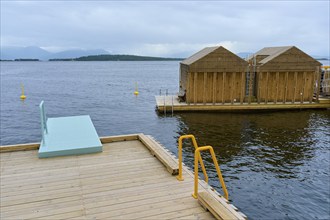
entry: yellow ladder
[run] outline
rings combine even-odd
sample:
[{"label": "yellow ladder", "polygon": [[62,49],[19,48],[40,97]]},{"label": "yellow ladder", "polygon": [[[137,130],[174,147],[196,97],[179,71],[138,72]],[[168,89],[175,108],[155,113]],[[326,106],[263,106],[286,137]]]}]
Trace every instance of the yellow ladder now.
[{"label": "yellow ladder", "polygon": [[192,139],[193,144],[195,148],[194,161],[194,191],[192,195],[196,200],[198,197],[198,162],[199,162],[202,168],[206,183],[207,181],[208,183],[208,177],[206,171],[200,152],[209,150],[218,175],[219,180],[221,185],[226,199],[228,200],[228,192],[224,181],[222,176],[221,171],[219,166],[212,146],[208,146],[198,147],[195,137],[192,135],[182,135],[184,136],[180,136],[179,141],[178,151],[179,163],[179,174],[176,178],[180,181],[184,180],[182,176],[182,141],[185,139]]}]

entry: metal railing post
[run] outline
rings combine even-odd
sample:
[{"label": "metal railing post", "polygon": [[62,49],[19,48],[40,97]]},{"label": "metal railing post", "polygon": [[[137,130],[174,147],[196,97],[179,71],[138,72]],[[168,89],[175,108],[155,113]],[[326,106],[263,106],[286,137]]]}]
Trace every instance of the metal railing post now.
[{"label": "metal railing post", "polygon": [[212,147],[213,146],[202,146],[204,147],[200,147],[195,150],[194,161],[194,191],[192,195],[196,200],[198,197],[198,161],[201,156],[200,155],[200,151],[204,151],[209,150],[211,154],[213,162],[215,166],[218,176],[219,180],[223,190],[225,198],[228,200],[228,192],[224,181],[217,161],[215,155],[214,151]]},{"label": "metal railing post", "polygon": [[[182,175],[182,141],[185,139],[192,139],[193,145],[195,149],[195,150],[199,148],[197,144],[197,142],[194,136],[194,135],[189,134],[191,135],[184,135],[179,137],[178,153],[179,165],[179,174],[176,178],[180,181],[183,181],[184,179]],[[199,156],[198,160],[202,168],[203,173],[205,178],[205,181],[208,182],[208,175],[207,175],[205,167],[202,159],[200,155]]]},{"label": "metal railing post", "polygon": [[166,117],[166,96],[164,94],[164,114]]},{"label": "metal railing post", "polygon": [[173,116],[174,107],[173,104],[174,106],[173,99],[173,95],[172,97],[172,118]]}]

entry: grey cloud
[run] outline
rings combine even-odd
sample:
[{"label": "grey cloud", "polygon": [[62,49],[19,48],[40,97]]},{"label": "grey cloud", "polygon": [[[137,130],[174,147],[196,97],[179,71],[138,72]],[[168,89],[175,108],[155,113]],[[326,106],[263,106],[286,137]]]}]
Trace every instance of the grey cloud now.
[{"label": "grey cloud", "polygon": [[329,55],[329,1],[282,1],[278,2],[242,1],[176,2],[172,1],[166,2],[139,1],[135,2],[125,1],[61,1],[31,2],[1,1],[1,46],[22,46],[37,45],[46,48],[79,48],[88,49],[103,48],[115,53],[132,53],[148,55],[171,56],[175,54],[184,54],[188,55],[204,46],[224,44],[229,49],[235,52],[248,51],[255,51],[265,46],[296,45],[307,52],[312,54]]}]

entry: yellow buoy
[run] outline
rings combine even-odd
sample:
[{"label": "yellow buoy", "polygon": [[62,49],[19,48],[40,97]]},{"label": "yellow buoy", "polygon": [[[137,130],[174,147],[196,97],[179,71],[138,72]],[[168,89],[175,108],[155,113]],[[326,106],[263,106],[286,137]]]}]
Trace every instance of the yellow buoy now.
[{"label": "yellow buoy", "polygon": [[135,96],[139,95],[137,84],[136,82],[135,84],[135,88],[134,95],[137,95]]},{"label": "yellow buoy", "polygon": [[20,97],[21,100],[25,100],[26,98],[26,96],[24,94],[24,86],[25,85],[21,84],[22,94]]}]

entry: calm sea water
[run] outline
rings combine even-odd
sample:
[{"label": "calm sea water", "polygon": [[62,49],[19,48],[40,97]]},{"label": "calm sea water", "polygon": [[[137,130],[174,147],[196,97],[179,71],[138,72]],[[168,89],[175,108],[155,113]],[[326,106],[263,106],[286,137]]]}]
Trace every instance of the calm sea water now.
[{"label": "calm sea water", "polygon": [[[180,135],[192,133],[197,137],[199,145],[213,145],[225,179],[231,201],[251,219],[330,219],[330,110],[261,113],[234,113],[182,113],[165,117],[156,113],[154,95],[158,95],[160,89],[175,93],[178,89],[179,62],[1,62],[1,145],[35,142],[39,142],[41,137],[38,104],[44,99],[48,117],[90,114],[99,136],[117,135],[135,133],[143,133],[152,135],[171,151],[177,153],[177,140]],[[204,154],[211,185],[221,192],[215,170],[208,155]],[[193,147],[187,143],[184,148],[184,162],[193,169]],[[27,98],[24,102],[20,101],[20,83],[24,84]],[[141,95],[137,97],[133,96],[136,81]]]}]

